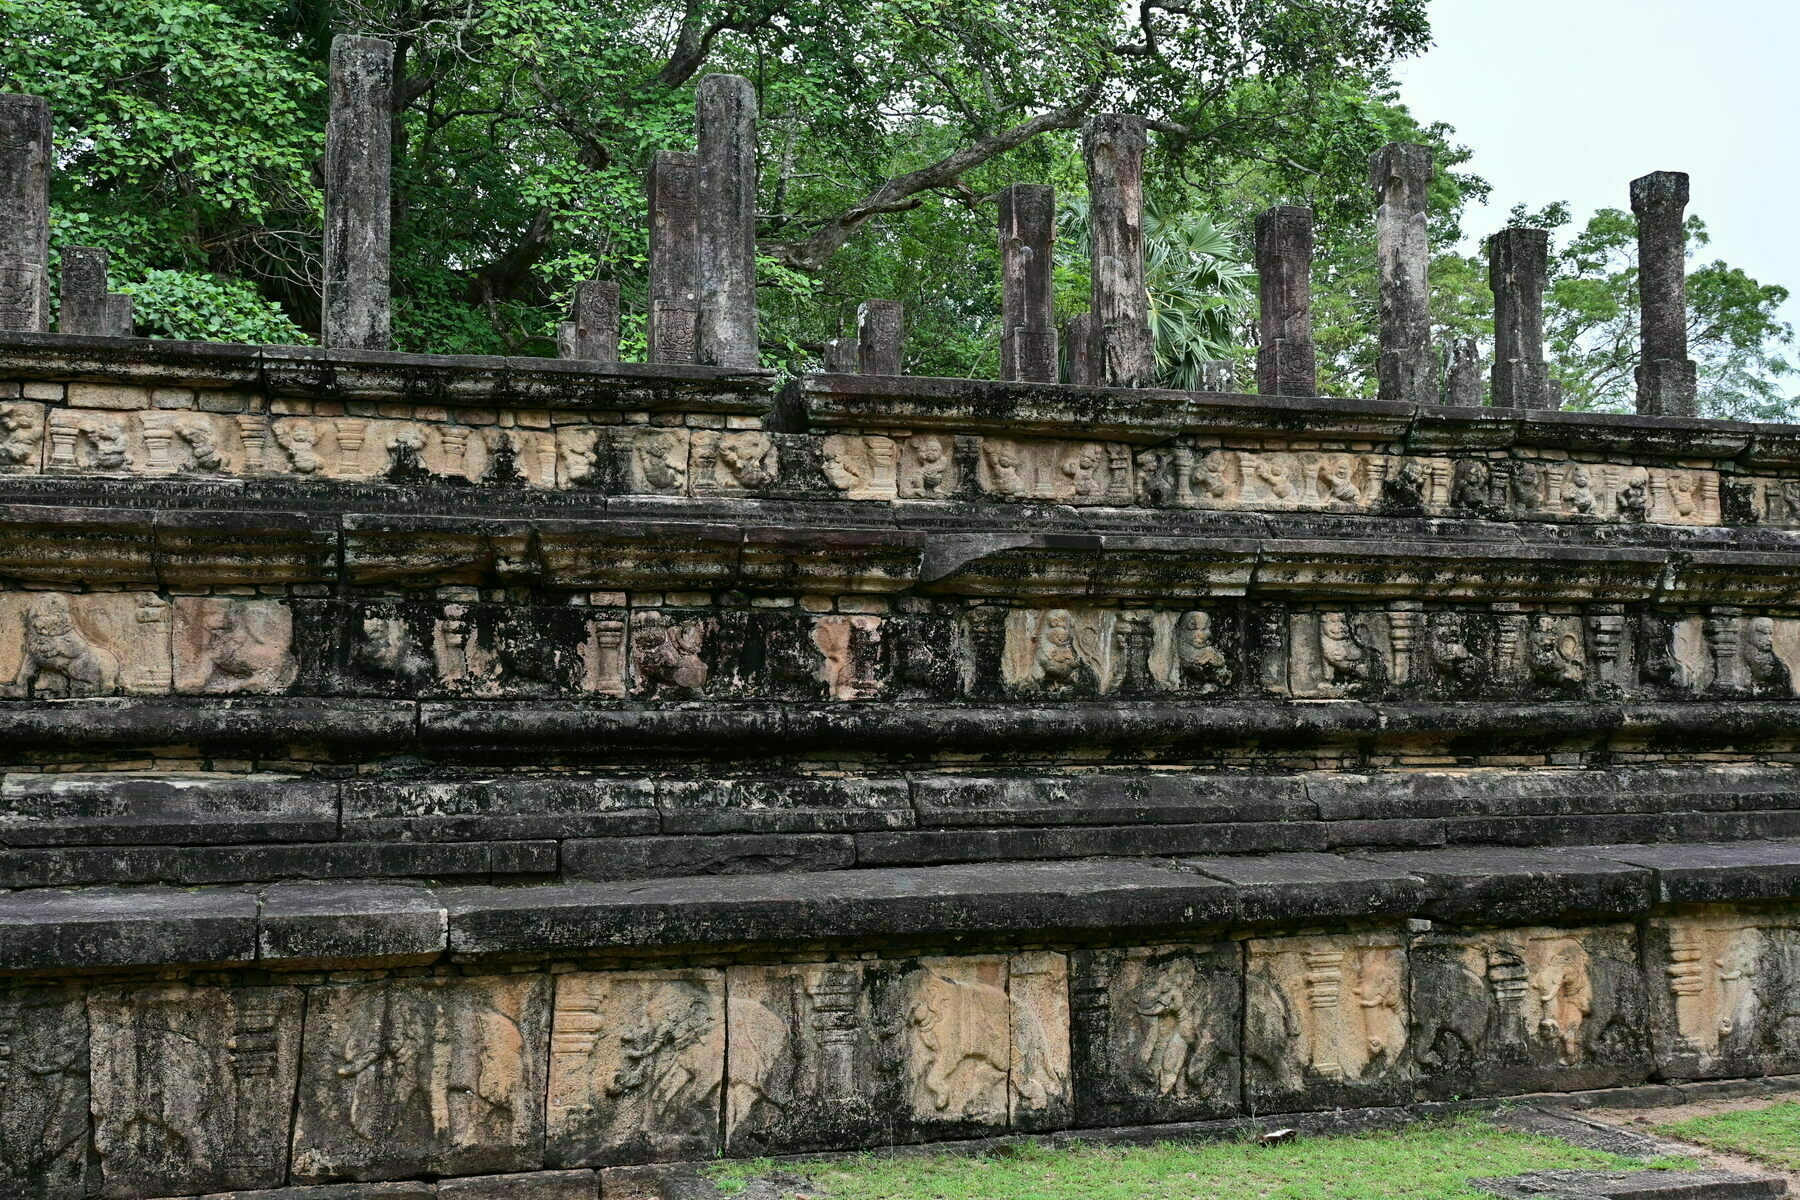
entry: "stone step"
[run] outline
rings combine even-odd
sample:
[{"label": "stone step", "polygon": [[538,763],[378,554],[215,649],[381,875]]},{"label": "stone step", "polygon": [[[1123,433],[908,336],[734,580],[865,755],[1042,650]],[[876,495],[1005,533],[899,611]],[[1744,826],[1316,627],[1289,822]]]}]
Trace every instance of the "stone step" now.
[{"label": "stone step", "polygon": [[1770,1200],[1788,1195],[1786,1180],[1776,1175],[1754,1176],[1726,1171],[1662,1171],[1658,1170],[1612,1171],[1550,1170],[1503,1178],[1485,1178],[1470,1180],[1474,1187],[1509,1200]]}]

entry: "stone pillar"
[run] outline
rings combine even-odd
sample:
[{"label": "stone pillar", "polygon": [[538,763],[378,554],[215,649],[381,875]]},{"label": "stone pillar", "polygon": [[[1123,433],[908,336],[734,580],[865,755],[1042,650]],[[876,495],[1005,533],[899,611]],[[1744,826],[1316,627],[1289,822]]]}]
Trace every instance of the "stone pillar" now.
[{"label": "stone pillar", "polygon": [[389,283],[393,43],[380,39],[340,35],[331,42],[330,111],[326,153],[324,265],[322,340],[326,346],[384,350],[391,345]]},{"label": "stone pillar", "polygon": [[1689,357],[1686,321],[1684,212],[1689,199],[1689,176],[1680,172],[1654,172],[1631,182],[1631,205],[1638,222],[1639,287],[1641,310],[1641,352],[1637,375],[1637,412],[1648,415],[1689,416],[1696,415],[1696,366]]},{"label": "stone pillar", "polygon": [[620,320],[618,283],[609,281],[585,281],[578,284],[572,306],[572,319],[559,325],[559,357],[602,363],[617,363],[618,357]]},{"label": "stone pillar", "polygon": [[1462,337],[1452,340],[1449,349],[1449,361],[1446,373],[1444,399],[1448,405],[1466,407],[1480,407],[1483,403],[1479,351],[1476,339],[1471,337]]},{"label": "stone pillar", "polygon": [[1150,331],[1144,261],[1142,165],[1147,142],[1144,118],[1128,114],[1102,114],[1092,117],[1083,130],[1090,199],[1092,311],[1091,360],[1096,383],[1113,387],[1148,387],[1156,382],[1155,348]]},{"label": "stone pillar", "polygon": [[1490,284],[1495,300],[1495,355],[1492,374],[1491,401],[1493,406],[1523,409],[1543,409],[1552,407],[1544,354],[1543,299],[1547,271],[1548,233],[1540,229],[1509,227],[1489,240]]},{"label": "stone pillar", "polygon": [[860,369],[858,342],[856,338],[840,337],[829,339],[825,342],[824,359],[824,370],[829,373],[844,374],[858,373]]},{"label": "stone pillar", "polygon": [[862,375],[900,376],[903,341],[903,306],[896,301],[875,300],[861,303],[857,316],[857,369]]},{"label": "stone pillar", "polygon": [[1310,272],[1314,242],[1312,209],[1304,207],[1278,206],[1263,212],[1256,221],[1256,267],[1259,275],[1260,303],[1258,365],[1258,390],[1262,395],[1309,396],[1317,395],[1316,360],[1312,330]]},{"label": "stone pillar", "polygon": [[654,157],[647,187],[651,227],[649,254],[648,361],[654,363],[691,363],[696,361],[698,318],[698,158],[695,154],[660,150]]},{"label": "stone pillar", "polygon": [[1058,348],[1053,316],[1053,256],[1055,221],[1054,189],[1048,185],[1016,184],[1001,191],[999,217],[1002,292],[1001,379],[1055,383],[1058,376]]},{"label": "stone pillar", "polygon": [[0,94],[0,331],[48,332],[49,298],[48,259],[49,204],[48,198],[51,140],[50,112],[45,98],[19,94]]},{"label": "stone pillar", "polygon": [[1103,386],[1104,381],[1096,377],[1093,355],[1094,343],[1094,324],[1092,314],[1082,313],[1071,317],[1065,324],[1063,343],[1068,355],[1068,383],[1080,386]]},{"label": "stone pillar", "polygon": [[758,327],[755,291],[756,98],[750,81],[738,75],[714,74],[702,79],[697,92],[699,251],[698,274],[699,310],[697,357],[701,363],[727,367],[755,367],[758,363]]},{"label": "stone pillar", "polygon": [[58,316],[58,331],[65,334],[97,335],[101,333],[106,323],[105,311],[108,288],[109,253],[102,248],[70,246],[64,248],[61,255],[60,304]]},{"label": "stone pillar", "polygon": [[1380,399],[1418,404],[1432,403],[1437,394],[1431,366],[1428,265],[1427,196],[1433,172],[1433,152],[1430,147],[1395,143],[1383,148],[1371,159],[1371,180],[1378,199],[1377,221],[1380,286],[1380,353],[1377,371]]}]

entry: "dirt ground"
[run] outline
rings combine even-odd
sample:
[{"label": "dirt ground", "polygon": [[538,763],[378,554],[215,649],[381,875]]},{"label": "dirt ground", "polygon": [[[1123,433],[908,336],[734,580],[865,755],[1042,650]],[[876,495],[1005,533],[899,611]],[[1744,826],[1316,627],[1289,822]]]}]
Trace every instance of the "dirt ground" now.
[{"label": "dirt ground", "polygon": [[1578,1115],[1636,1133],[1650,1135],[1682,1147],[1682,1153],[1710,1166],[1751,1174],[1771,1174],[1784,1176],[1793,1195],[1800,1196],[1800,1172],[1787,1171],[1747,1157],[1714,1149],[1671,1136],[1655,1127],[1699,1117],[1731,1112],[1754,1111],[1779,1103],[1800,1100],[1800,1095],[1787,1093],[1650,1108],[1582,1110]]}]

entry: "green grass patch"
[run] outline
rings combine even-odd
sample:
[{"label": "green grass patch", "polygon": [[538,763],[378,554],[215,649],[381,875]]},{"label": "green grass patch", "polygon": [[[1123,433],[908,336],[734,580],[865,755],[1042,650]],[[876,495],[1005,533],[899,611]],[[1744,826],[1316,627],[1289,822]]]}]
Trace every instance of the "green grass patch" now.
[{"label": "green grass patch", "polygon": [[1718,1113],[1657,1126],[1659,1132],[1727,1152],[1740,1154],[1786,1170],[1800,1170],[1800,1102],[1782,1102],[1758,1109]]},{"label": "green grass patch", "polygon": [[[803,1174],[830,1200],[1365,1200],[1473,1200],[1484,1195],[1467,1186],[1469,1178],[1508,1175],[1536,1169],[1634,1167],[1644,1164],[1539,1136],[1495,1128],[1472,1117],[1415,1125],[1398,1131],[1298,1139],[1270,1146],[1252,1142],[1168,1143],[1149,1146],[1026,1147],[1012,1156],[859,1156],[782,1168]],[[713,1169],[721,1189],[731,1193],[774,1165],[767,1163],[729,1163]]]}]

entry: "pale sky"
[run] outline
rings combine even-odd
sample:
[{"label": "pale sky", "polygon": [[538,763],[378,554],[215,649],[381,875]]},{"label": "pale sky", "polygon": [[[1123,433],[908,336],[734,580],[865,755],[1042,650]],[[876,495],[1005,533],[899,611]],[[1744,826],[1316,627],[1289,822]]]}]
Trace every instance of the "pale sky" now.
[{"label": "pale sky", "polygon": [[[1800,0],[1432,0],[1430,11],[1436,48],[1398,68],[1403,98],[1418,119],[1449,122],[1474,153],[1470,168],[1494,185],[1491,204],[1466,216],[1466,232],[1481,237],[1502,226],[1512,205],[1568,200],[1579,223],[1597,207],[1629,208],[1628,181],[1651,170],[1682,170],[1692,176],[1689,212],[1705,219],[1713,242],[1699,253],[1739,266],[1763,283],[1778,283],[1800,293]],[[1789,300],[1785,319],[1800,324],[1800,301]]]}]

